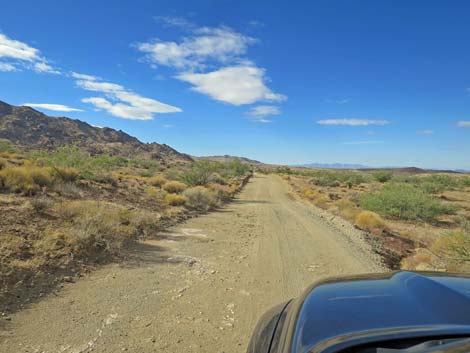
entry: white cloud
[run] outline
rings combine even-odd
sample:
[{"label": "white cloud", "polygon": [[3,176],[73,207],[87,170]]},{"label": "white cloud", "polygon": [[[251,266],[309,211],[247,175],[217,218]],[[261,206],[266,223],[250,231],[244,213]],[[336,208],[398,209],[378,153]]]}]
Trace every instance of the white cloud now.
[{"label": "white cloud", "polygon": [[[13,66],[13,64],[20,64],[24,67],[40,73],[46,73],[59,74],[59,71],[48,64],[46,59],[42,57],[39,50],[30,46],[27,44],[17,40],[10,39],[5,35],[0,33],[0,58],[8,59],[13,62],[5,63],[9,67]],[[13,71],[12,69],[7,71]]]},{"label": "white cloud", "polygon": [[0,62],[0,71],[8,72],[17,71],[17,69],[13,64]]},{"label": "white cloud", "polygon": [[174,42],[156,40],[149,42],[140,43],[136,46],[138,50],[147,54],[146,57],[152,64],[174,67],[178,69],[186,69],[203,68],[208,61],[213,61],[226,63],[234,60],[245,54],[249,45],[256,41],[252,38],[241,34],[228,27],[202,27],[194,30],[192,36],[183,38],[180,43]]},{"label": "white cloud", "polygon": [[38,62],[34,64],[34,71],[41,73],[47,73],[56,74],[60,74],[60,71],[57,70],[52,67],[48,64],[44,62]]},{"label": "white cloud", "polygon": [[[154,115],[158,113],[165,113],[182,112],[180,108],[169,105],[150,98],[143,97],[126,89],[122,86],[114,83],[99,81],[97,77],[93,76],[75,73],[74,77],[81,78],[75,83],[80,87],[86,90],[90,91],[103,93],[106,98],[102,97],[93,97],[83,98],[81,102],[92,104],[97,110],[105,110],[110,114],[120,118],[136,120],[149,120],[153,119]],[[84,79],[88,76],[91,79]]]},{"label": "white cloud", "polygon": [[74,72],[71,72],[70,76],[71,76],[78,79],[92,81],[100,79],[99,77],[91,75]]},{"label": "white cloud", "polygon": [[426,129],[424,130],[418,130],[417,133],[420,134],[429,135],[434,134],[434,130]]},{"label": "white cloud", "polygon": [[266,117],[272,115],[277,115],[281,114],[281,111],[279,107],[266,105],[259,105],[261,106],[252,107],[248,113],[247,111],[247,115],[249,115],[254,120],[259,122],[268,123],[272,121]]},{"label": "white cloud", "polygon": [[75,108],[60,104],[39,103],[24,103],[23,106],[28,106],[33,108],[37,108],[49,110],[53,111],[70,112],[82,112],[83,110]]},{"label": "white cloud", "polygon": [[11,39],[4,35],[0,33],[0,57],[16,59],[31,62],[39,60],[39,50],[35,48],[31,47],[24,43],[16,40]]},{"label": "white cloud", "polygon": [[260,101],[274,101],[279,102],[287,99],[284,95],[273,93],[265,84],[265,70],[247,63],[237,66],[225,67],[213,72],[205,73],[183,73],[176,76],[179,79],[193,84],[193,90],[207,95],[216,100],[235,105],[251,104]]},{"label": "white cloud", "polygon": [[376,120],[360,119],[356,119],[352,118],[354,119],[331,119],[321,120],[317,121],[318,124],[323,125],[336,125],[357,126],[380,125],[388,125],[390,122],[386,120]]},{"label": "white cloud", "polygon": [[458,123],[457,121],[457,125],[458,127],[462,127],[466,128],[470,127],[470,121],[459,121]]},{"label": "white cloud", "polygon": [[363,141],[359,141],[343,142],[340,144],[345,145],[360,145],[377,144],[382,144],[385,142],[381,140],[365,140]]}]

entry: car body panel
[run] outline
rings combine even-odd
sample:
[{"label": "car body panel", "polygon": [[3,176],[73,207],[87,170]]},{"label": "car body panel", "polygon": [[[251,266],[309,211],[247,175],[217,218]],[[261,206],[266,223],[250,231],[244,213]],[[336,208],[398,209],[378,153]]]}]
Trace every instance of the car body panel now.
[{"label": "car body panel", "polygon": [[316,283],[306,290],[302,296],[293,300],[281,310],[276,313],[278,323],[271,343],[269,353],[326,353],[333,352],[353,346],[380,341],[421,337],[470,336],[470,278],[462,274],[399,272],[392,272],[384,274],[337,278]]}]

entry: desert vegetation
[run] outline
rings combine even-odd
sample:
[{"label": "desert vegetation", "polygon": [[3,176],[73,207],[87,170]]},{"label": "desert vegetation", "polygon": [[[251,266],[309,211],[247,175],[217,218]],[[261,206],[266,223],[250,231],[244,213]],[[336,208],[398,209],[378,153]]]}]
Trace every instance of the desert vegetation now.
[{"label": "desert vegetation", "polygon": [[41,283],[49,283],[61,276],[68,276],[85,271],[92,265],[112,260],[123,255],[128,245],[141,238],[156,236],[162,229],[194,215],[212,210],[231,200],[250,173],[250,167],[238,161],[227,163],[203,161],[169,163],[164,161],[148,159],[133,159],[103,154],[93,155],[75,146],[64,146],[52,151],[27,151],[17,148],[4,140],[0,140],[0,208],[2,216],[0,222],[0,303],[17,302],[16,293],[23,293]]},{"label": "desert vegetation", "polygon": [[423,173],[419,174],[395,173],[391,170],[367,171],[343,170],[320,170],[282,167],[274,169],[259,171],[267,173],[277,173],[290,184],[295,192],[304,199],[352,223],[357,227],[367,232],[382,244],[388,254],[392,253],[397,261],[393,266],[397,268],[460,271],[470,270],[470,175],[454,173]]}]

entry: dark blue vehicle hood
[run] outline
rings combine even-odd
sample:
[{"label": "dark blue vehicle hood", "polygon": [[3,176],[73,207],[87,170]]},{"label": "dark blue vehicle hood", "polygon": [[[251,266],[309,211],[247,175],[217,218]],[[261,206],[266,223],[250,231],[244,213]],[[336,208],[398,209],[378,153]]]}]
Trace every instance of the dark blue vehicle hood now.
[{"label": "dark blue vehicle hood", "polygon": [[423,273],[397,272],[378,276],[370,275],[366,277],[351,278],[320,283],[312,287],[305,295],[298,314],[292,339],[292,353],[321,352],[331,352],[355,345],[377,341],[441,335],[470,335],[470,279],[463,276],[435,273]]}]

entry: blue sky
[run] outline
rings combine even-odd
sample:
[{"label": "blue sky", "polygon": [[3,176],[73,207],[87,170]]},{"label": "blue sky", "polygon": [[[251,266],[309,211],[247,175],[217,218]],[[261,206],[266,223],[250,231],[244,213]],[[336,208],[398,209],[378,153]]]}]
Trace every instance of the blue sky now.
[{"label": "blue sky", "polygon": [[28,103],[47,114],[77,118],[97,126],[107,126],[123,130],[146,142],[158,141],[194,155],[232,154],[241,155],[271,163],[341,162],[381,166],[410,166],[470,169],[470,20],[470,1],[355,1],[228,1],[224,0],[176,1],[95,1],[16,1],[4,2],[0,14],[0,100],[17,105]]}]

